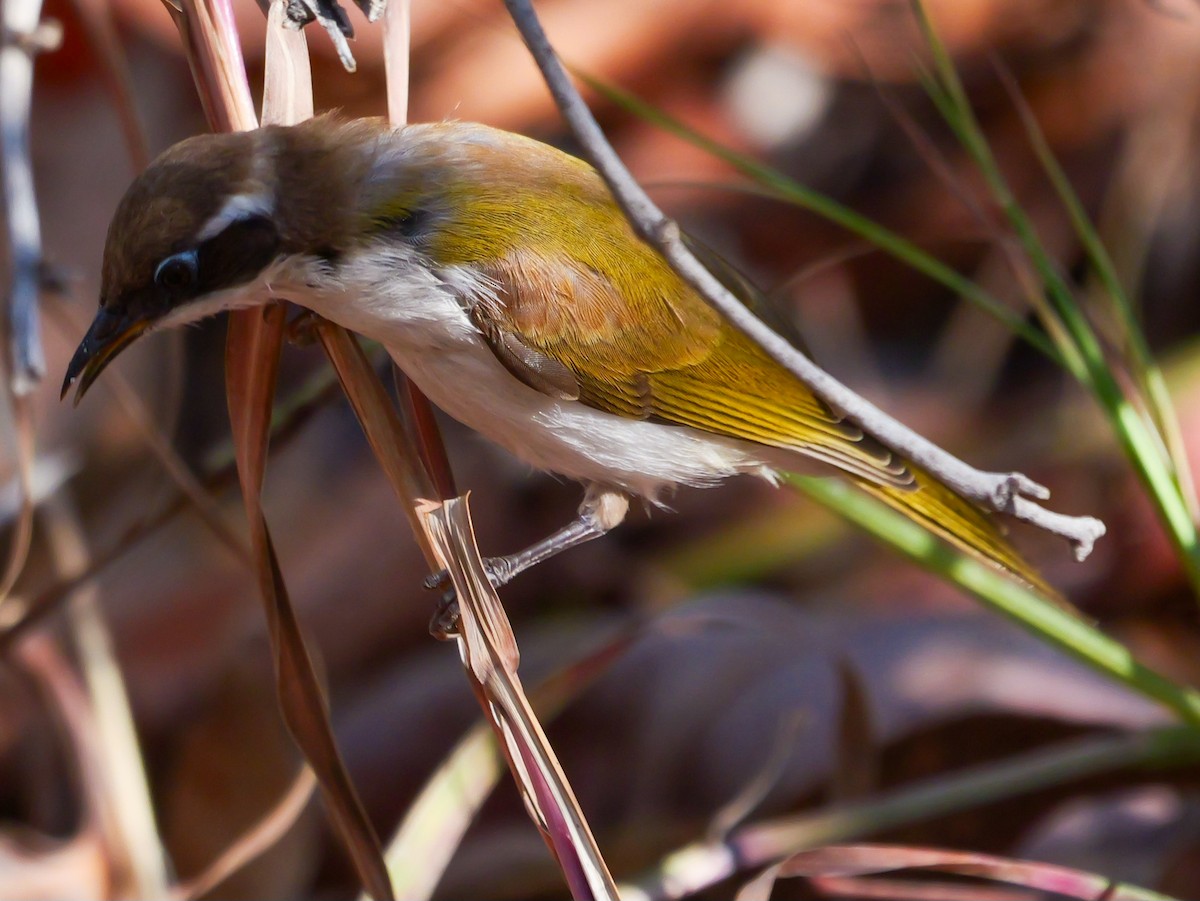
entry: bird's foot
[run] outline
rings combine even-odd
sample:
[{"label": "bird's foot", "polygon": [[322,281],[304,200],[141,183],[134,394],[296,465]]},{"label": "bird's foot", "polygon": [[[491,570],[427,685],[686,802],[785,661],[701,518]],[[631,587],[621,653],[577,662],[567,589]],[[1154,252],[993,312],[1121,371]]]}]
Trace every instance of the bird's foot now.
[{"label": "bird's foot", "polygon": [[[446,569],[431,574],[424,580],[423,587],[428,590],[441,590],[442,593],[429,624],[429,631],[435,637],[442,640],[447,640],[458,635],[461,614],[456,591]],[[485,571],[493,588],[500,588],[516,575],[510,560],[504,557],[492,557],[483,559]]]},{"label": "bird's foot", "polygon": [[452,640],[460,634],[461,613],[456,594],[452,588],[441,596],[430,619],[428,627],[430,634],[435,638],[442,641]]}]

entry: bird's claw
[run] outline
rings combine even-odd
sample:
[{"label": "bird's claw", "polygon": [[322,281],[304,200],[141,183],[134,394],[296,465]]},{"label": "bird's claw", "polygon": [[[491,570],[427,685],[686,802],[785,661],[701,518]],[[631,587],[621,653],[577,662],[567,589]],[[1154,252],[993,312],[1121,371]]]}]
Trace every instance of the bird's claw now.
[{"label": "bird's claw", "polygon": [[[499,588],[508,582],[512,577],[511,568],[508,560],[503,557],[490,557],[483,560],[484,569],[493,588]],[[427,576],[423,583],[423,587],[428,590],[443,590],[453,593],[454,589],[447,569],[442,569]]]},{"label": "bird's claw", "polygon": [[430,574],[423,580],[423,588],[427,590],[448,589],[453,590],[451,584],[450,575],[448,569],[443,569]]},{"label": "bird's claw", "polygon": [[428,628],[431,635],[439,640],[450,640],[458,636],[460,632],[461,613],[455,591],[451,588],[441,596],[430,619]]},{"label": "bird's claw", "polygon": [[[441,590],[442,593],[429,624],[429,631],[433,636],[445,640],[458,635],[461,613],[456,592],[447,569],[443,569],[427,576],[422,585],[427,590]],[[498,588],[507,583],[512,577],[508,561],[502,557],[483,559],[484,569],[493,588]]]}]

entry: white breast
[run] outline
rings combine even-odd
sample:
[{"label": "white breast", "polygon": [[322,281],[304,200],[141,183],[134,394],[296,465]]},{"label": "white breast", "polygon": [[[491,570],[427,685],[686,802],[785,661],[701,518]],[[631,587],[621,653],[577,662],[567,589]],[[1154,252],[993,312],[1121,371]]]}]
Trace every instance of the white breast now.
[{"label": "white breast", "polygon": [[[532,466],[578,480],[603,484],[654,500],[673,485],[707,486],[738,473],[751,472],[771,479],[772,473],[750,445],[687,428],[634,420],[596,410],[578,402],[552,399],[519,381],[500,364],[466,314],[459,299],[471,275],[467,270],[447,269],[434,274],[425,267],[383,264],[366,267],[340,264],[338,283],[317,285],[308,266],[302,276],[294,265],[269,274],[270,290],[384,345],[398,365],[438,407]],[[346,272],[358,272],[357,278],[347,279]]]}]

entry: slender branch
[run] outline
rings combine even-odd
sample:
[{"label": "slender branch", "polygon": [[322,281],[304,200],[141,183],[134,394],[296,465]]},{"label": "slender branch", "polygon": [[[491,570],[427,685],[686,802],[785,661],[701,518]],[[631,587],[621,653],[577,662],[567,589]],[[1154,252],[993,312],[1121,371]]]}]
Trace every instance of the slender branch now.
[{"label": "slender branch", "polygon": [[720,284],[684,246],[678,224],[666,217],[630,175],[609,143],[554,52],[528,0],[505,0],[505,5],[539,67],[564,118],[641,238],[658,250],[682,278],[726,318],[823,400],[878,439],[964,496],[994,510],[1004,512],[1072,541],[1077,559],[1085,558],[1106,528],[1098,519],[1063,515],[1047,510],[1035,502],[1049,497],[1049,490],[1019,472],[985,472],[968,465],[892,418],[832,377],[762,322]]},{"label": "slender branch", "polygon": [[[123,557],[190,506],[188,497],[176,483],[174,493],[159,508],[131,525],[109,548],[92,554],[90,565],[77,575],[55,582],[27,601],[19,617],[11,621],[0,619],[0,659],[4,658],[17,641],[57,609],[62,602],[84,583],[97,577],[110,565]],[[301,429],[318,410],[342,396],[338,383],[329,372],[324,372],[299,392],[303,397],[299,404],[283,407],[277,411],[271,426],[271,446],[278,451],[300,433]],[[212,494],[223,490],[235,482],[237,474],[232,448],[224,448],[219,461],[200,477],[202,488]]]},{"label": "slender branch", "polygon": [[198,875],[175,886],[170,896],[177,901],[188,901],[208,895],[230,877],[274,847],[295,824],[308,805],[318,785],[312,768],[304,764],[284,795],[255,823],[246,830]]},{"label": "slender branch", "polygon": [[[169,884],[168,866],[157,823],[144,758],[136,730],[126,682],[115,653],[113,637],[101,607],[99,589],[94,583],[82,585],[73,595],[67,614],[80,669],[92,711],[98,765],[103,769],[107,792],[101,814],[118,853],[118,870],[126,870],[127,889],[140,897],[165,897]],[[56,572],[68,578],[86,570],[90,564],[88,543],[78,512],[64,495],[56,495],[43,508],[47,537]]]},{"label": "slender branch", "polygon": [[71,6],[97,62],[101,80],[117,115],[130,160],[135,172],[139,172],[146,168],[150,161],[149,143],[144,125],[138,111],[133,86],[133,77],[114,19],[112,4],[94,2],[90,0],[71,0]]}]

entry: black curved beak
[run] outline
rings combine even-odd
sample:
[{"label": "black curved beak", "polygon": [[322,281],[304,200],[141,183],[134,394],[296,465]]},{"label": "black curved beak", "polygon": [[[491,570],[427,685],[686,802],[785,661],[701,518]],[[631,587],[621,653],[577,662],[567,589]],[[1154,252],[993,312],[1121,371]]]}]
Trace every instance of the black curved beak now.
[{"label": "black curved beak", "polygon": [[102,307],[98,313],[68,365],[60,397],[64,398],[73,385],[77,385],[73,403],[78,404],[90,386],[109,363],[144,331],[149,323],[146,318],[111,312],[109,308]]}]

